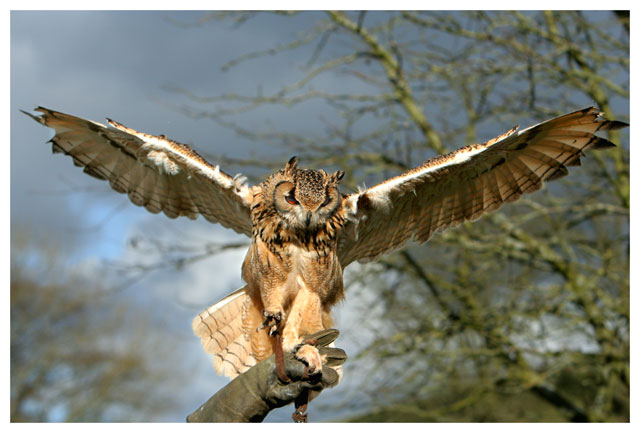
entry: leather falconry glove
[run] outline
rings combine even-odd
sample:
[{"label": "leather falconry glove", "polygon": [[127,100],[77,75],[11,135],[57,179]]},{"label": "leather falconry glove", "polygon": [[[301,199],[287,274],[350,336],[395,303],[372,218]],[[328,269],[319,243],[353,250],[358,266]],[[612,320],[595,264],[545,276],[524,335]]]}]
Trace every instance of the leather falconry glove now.
[{"label": "leather falconry glove", "polygon": [[290,404],[311,391],[318,391],[337,385],[340,375],[332,368],[342,365],[347,357],[344,350],[327,346],[338,338],[339,330],[329,329],[306,336],[305,340],[316,340],[318,349],[324,361],[322,371],[307,376],[306,364],[294,358],[291,352],[284,353],[285,371],[291,382],[285,383],[277,376],[275,355],[271,356],[237,377],[214,395],[199,408],[187,417],[187,422],[261,422],[271,410]]}]

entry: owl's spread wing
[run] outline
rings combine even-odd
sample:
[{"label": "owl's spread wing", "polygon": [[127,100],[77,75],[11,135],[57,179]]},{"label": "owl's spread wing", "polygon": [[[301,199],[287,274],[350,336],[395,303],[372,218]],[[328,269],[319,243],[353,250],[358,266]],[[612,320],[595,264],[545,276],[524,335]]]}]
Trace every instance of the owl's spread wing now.
[{"label": "owl's spread wing", "polygon": [[172,219],[182,215],[194,219],[200,214],[210,222],[219,223],[240,233],[251,235],[250,207],[252,192],[238,176],[232,177],[221,171],[218,166],[212,166],[191,148],[162,136],[155,136],[142,133],[108,119],[109,126],[39,107],[34,110],[44,114],[37,116],[24,112],[38,122],[55,130],[55,135],[51,140],[54,153],[61,152],[72,157],[75,165],[84,167],[84,172],[102,180],[108,180],[112,188],[118,192],[127,194],[133,203],[144,207],[152,213],[163,212]]},{"label": "owl's spread wing", "polygon": [[618,129],[629,125],[623,122],[604,120],[596,108],[588,108],[549,120],[518,132],[517,127],[485,143],[467,146],[449,154],[430,159],[420,166],[371,188],[349,196],[345,200],[348,218],[338,248],[338,253],[343,267],[356,260],[368,261],[399,248],[409,240],[425,242],[436,232],[480,217],[483,213],[496,210],[504,203],[517,200],[522,194],[538,190],[544,181],[553,180],[568,174],[567,166],[580,165],[580,158],[585,150],[605,148],[614,146],[611,142],[594,134],[598,131]]}]

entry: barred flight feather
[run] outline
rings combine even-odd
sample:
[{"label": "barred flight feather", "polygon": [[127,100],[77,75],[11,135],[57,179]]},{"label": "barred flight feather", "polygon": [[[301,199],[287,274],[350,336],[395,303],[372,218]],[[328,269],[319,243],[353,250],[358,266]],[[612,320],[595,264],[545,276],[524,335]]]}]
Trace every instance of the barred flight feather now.
[{"label": "barred flight feather", "polygon": [[[54,153],[63,153],[70,156],[76,166],[84,167],[85,173],[102,180],[107,180],[115,191],[127,194],[132,202],[154,213],[163,212],[171,218],[183,215],[192,218],[202,212],[194,210],[202,208],[208,221],[221,224],[242,234],[251,235],[250,203],[252,196],[251,190],[216,167],[209,164],[196,152],[187,146],[164,137],[141,133],[116,122],[108,120],[109,126],[41,107],[35,109],[42,114],[38,116],[23,112],[38,122],[55,130],[55,134],[51,141]],[[179,205],[181,200],[176,191],[191,190],[190,204],[184,207]],[[175,188],[169,188],[170,182]],[[193,184],[197,184],[197,188],[192,188]]]},{"label": "barred flight feather", "polygon": [[192,325],[195,335],[199,337],[206,352],[214,356],[213,361],[215,370],[220,374],[233,378],[257,363],[252,353],[250,340],[245,334],[243,326],[243,319],[245,311],[251,301],[244,288],[233,293],[205,310],[194,318]]},{"label": "barred flight feather", "polygon": [[[517,200],[524,194],[540,189],[543,182],[558,179],[568,174],[568,166],[580,165],[580,159],[586,149],[603,149],[615,146],[609,140],[593,135],[599,131],[614,130],[629,126],[623,122],[606,120],[598,110],[592,107],[549,120],[517,132],[515,128],[482,144],[471,145],[445,155],[436,157],[415,168],[366,190],[347,196],[345,208],[350,210],[346,217],[348,222],[338,252],[343,267],[356,260],[369,261],[403,246],[409,240],[425,242],[435,233],[478,218],[484,213],[497,210],[503,203]],[[385,226],[383,230],[372,230],[371,226]],[[394,221],[390,231],[387,221]]]}]

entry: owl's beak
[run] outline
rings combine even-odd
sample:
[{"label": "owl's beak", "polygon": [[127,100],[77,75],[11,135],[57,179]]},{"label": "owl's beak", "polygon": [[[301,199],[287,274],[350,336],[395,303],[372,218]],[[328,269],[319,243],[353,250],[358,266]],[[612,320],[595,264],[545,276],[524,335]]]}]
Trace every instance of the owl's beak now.
[{"label": "owl's beak", "polygon": [[309,227],[312,215],[312,212],[310,211],[308,211],[306,215],[306,226]]}]

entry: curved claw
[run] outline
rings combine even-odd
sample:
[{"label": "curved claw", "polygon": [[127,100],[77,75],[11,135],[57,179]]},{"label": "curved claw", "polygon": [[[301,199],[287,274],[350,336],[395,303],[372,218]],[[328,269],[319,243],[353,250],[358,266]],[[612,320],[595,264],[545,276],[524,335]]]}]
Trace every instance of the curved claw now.
[{"label": "curved claw", "polygon": [[283,319],[283,313],[280,311],[271,312],[263,309],[262,314],[265,319],[261,325],[261,326],[257,328],[257,331],[267,328],[269,328],[268,332],[269,336],[273,337],[277,334],[279,325]]},{"label": "curved claw", "polygon": [[315,346],[307,344],[302,343],[294,348],[294,357],[308,366],[305,372],[305,376],[311,376],[317,374],[321,374],[322,370],[322,359],[320,354],[318,350]]}]

